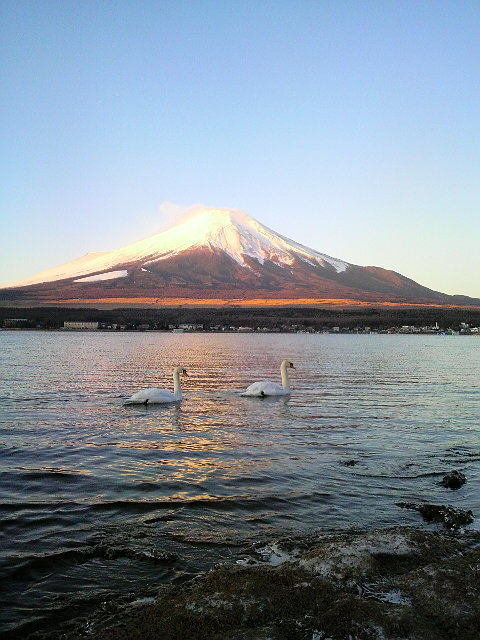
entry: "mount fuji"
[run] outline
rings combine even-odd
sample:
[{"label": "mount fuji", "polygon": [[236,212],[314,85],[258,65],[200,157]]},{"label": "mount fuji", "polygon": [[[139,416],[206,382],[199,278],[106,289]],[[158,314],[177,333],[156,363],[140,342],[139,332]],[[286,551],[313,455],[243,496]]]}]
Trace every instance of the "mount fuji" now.
[{"label": "mount fuji", "polygon": [[241,211],[198,206],[191,209],[187,218],[175,226],[151,237],[111,252],[90,253],[71,262],[8,285],[0,290],[0,301],[27,303],[53,303],[180,304],[196,301],[271,303],[278,301],[305,304],[326,301],[409,304],[480,305],[480,300],[461,296],[452,296],[431,290],[396,272],[373,266],[358,266],[308,248],[271,230]]}]

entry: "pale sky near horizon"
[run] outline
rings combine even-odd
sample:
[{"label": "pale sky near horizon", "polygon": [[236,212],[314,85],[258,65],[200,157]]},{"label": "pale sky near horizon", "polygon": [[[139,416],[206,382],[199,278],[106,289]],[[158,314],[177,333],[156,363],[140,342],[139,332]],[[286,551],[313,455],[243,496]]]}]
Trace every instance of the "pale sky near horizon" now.
[{"label": "pale sky near horizon", "polygon": [[480,297],[480,4],[476,1],[217,0],[165,1],[50,0],[46,3],[18,0],[0,5],[0,121],[2,145],[0,199],[0,284],[18,280],[92,252],[116,249],[156,233],[171,222],[171,212],[195,204],[240,209],[281,234],[317,250],[352,263],[387,267],[439,291]]}]

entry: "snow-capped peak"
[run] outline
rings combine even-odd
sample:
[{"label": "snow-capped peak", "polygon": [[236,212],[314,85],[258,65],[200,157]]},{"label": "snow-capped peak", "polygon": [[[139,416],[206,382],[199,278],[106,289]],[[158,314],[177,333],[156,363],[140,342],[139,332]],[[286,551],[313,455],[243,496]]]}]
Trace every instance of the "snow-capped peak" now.
[{"label": "snow-capped peak", "polygon": [[332,267],[338,272],[345,271],[349,264],[305,247],[276,233],[242,212],[237,210],[196,206],[191,208],[186,218],[171,228],[143,240],[114,251],[103,253],[91,253],[71,262],[38,274],[29,278],[6,286],[11,287],[26,286],[41,283],[86,276],[112,270],[116,267],[124,267],[133,264],[145,266],[171,257],[195,247],[207,247],[225,252],[238,263],[245,266],[245,256],[257,259],[262,265],[267,259],[285,265],[292,264],[296,258],[317,266]]},{"label": "snow-capped peak", "polygon": [[291,264],[295,257],[317,264],[330,264],[338,272],[343,271],[348,267],[347,263],[307,248],[276,233],[241,211],[237,210],[196,206],[192,208],[189,216],[181,223],[163,233],[152,237],[144,242],[156,249],[157,258],[161,255],[169,256],[194,246],[206,246],[223,251],[240,264],[245,264],[245,255],[257,259],[262,265],[266,259],[281,263]]}]

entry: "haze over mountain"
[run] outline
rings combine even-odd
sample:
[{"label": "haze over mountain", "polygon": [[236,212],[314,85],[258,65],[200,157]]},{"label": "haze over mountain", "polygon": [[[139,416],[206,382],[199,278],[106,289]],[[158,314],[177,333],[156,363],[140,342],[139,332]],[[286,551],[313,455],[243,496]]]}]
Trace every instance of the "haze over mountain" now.
[{"label": "haze over mountain", "polygon": [[37,303],[82,301],[89,302],[112,300],[121,303],[173,301],[171,299],[204,300],[349,300],[353,301],[434,304],[480,304],[480,299],[449,295],[434,291],[394,271],[372,266],[358,266],[308,248],[273,231],[240,211],[197,206],[192,209],[188,217],[175,226],[163,232],[115,251],[90,253],[71,262],[8,285],[0,291],[0,300]]}]

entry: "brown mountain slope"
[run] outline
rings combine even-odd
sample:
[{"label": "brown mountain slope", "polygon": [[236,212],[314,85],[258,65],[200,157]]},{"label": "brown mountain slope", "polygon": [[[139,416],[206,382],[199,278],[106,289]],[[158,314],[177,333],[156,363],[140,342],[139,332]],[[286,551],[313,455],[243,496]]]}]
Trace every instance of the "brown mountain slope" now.
[{"label": "brown mountain slope", "polygon": [[109,280],[77,282],[72,278],[1,290],[0,301],[51,303],[72,300],[119,299],[137,299],[154,298],[159,300],[176,298],[189,299],[263,299],[267,300],[296,299],[343,299],[352,301],[433,304],[480,305],[480,300],[461,296],[452,296],[431,290],[396,272],[376,267],[363,267],[351,265],[344,271],[337,272],[332,265],[321,266],[294,258],[289,266],[266,259],[263,264],[253,257],[246,256],[244,266],[219,249],[201,247],[191,249],[144,266],[144,260],[116,265],[116,269],[127,271],[127,276]]}]

